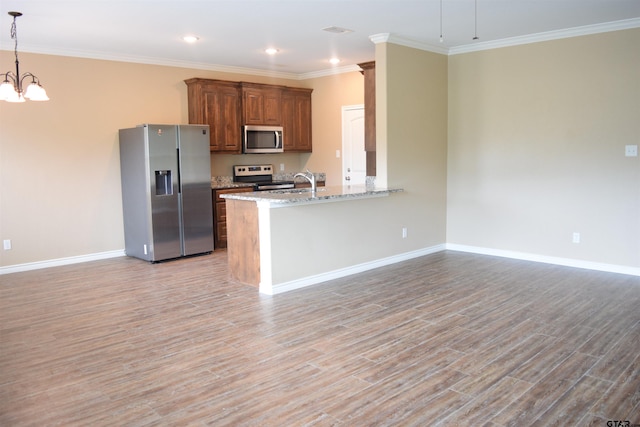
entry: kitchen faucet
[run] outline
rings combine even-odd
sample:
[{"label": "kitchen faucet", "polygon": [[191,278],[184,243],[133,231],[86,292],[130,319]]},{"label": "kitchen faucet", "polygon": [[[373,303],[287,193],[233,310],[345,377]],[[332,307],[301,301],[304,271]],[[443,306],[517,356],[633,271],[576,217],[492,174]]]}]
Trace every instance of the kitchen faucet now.
[{"label": "kitchen faucet", "polygon": [[310,182],[312,194],[316,194],[316,183],[315,176],[312,172],[307,169],[307,171],[305,172],[301,172],[297,173],[294,175],[294,179],[297,177],[302,177],[306,179]]}]

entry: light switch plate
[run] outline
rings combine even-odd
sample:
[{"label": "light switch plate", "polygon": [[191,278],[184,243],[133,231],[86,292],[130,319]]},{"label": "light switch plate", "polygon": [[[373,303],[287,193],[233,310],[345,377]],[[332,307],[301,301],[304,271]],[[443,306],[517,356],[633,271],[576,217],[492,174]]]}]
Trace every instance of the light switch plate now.
[{"label": "light switch plate", "polygon": [[638,146],[636,145],[626,145],[625,148],[625,156],[628,157],[637,157],[638,155]]}]

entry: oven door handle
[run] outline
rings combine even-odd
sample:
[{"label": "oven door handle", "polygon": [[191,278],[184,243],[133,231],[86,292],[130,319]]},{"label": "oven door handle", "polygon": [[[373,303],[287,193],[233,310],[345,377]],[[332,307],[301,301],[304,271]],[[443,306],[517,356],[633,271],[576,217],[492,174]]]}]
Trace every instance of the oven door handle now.
[{"label": "oven door handle", "polygon": [[295,188],[295,184],[265,184],[257,186],[257,191],[271,190],[280,189],[290,189]]}]

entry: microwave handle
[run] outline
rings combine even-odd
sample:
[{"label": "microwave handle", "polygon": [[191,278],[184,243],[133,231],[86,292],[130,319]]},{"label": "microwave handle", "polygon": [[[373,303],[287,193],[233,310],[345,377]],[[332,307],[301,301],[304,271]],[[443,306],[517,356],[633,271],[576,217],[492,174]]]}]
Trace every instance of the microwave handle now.
[{"label": "microwave handle", "polygon": [[279,131],[274,131],[275,135],[275,147],[276,149],[280,148],[282,144],[281,141],[281,133],[280,135]]}]

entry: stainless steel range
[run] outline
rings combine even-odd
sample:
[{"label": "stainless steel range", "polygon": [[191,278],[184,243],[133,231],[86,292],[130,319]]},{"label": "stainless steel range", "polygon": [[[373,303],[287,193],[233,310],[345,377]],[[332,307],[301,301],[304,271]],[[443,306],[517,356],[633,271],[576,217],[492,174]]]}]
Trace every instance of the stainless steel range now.
[{"label": "stainless steel range", "polygon": [[273,165],[235,165],[233,168],[233,176],[234,182],[238,182],[254,184],[255,191],[262,191],[280,189],[288,189],[295,188],[294,181],[278,180],[274,180]]}]

